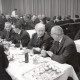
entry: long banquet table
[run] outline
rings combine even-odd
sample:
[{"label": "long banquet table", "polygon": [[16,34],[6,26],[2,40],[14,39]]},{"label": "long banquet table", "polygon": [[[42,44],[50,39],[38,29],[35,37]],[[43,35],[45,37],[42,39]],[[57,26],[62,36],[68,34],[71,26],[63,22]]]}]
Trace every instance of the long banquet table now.
[{"label": "long banquet table", "polygon": [[[8,68],[6,70],[9,73],[13,80],[67,80],[68,77],[70,76],[71,77],[73,78],[73,80],[79,80],[73,68],[71,65],[68,65],[68,64],[60,64],[60,63],[58,63],[58,62],[54,61],[51,60],[50,58],[43,58],[43,57],[39,57],[40,55],[33,55],[32,51],[29,53],[29,63],[25,63],[25,58],[24,58],[25,56],[24,56],[24,51],[25,51],[25,49],[20,49],[20,48],[12,48],[12,47],[9,49],[10,55],[8,55],[13,57],[13,60],[12,61],[10,61]],[[33,62],[34,61],[35,57],[37,57],[38,56],[38,59],[37,60],[39,60],[39,62],[36,63],[36,62]],[[46,65],[50,68],[46,70]],[[42,75],[43,78],[41,78],[39,76]],[[46,79],[45,76],[48,77],[49,79]],[[49,65],[47,63],[49,63]],[[51,66],[49,66],[50,64]],[[36,78],[35,76],[37,76]],[[43,79],[44,77],[45,79]],[[45,69],[45,72],[44,69]],[[42,70],[42,73],[41,73]],[[34,57],[34,56],[36,56]],[[42,66],[44,66],[42,67]],[[45,67],[45,68],[44,68]],[[47,76],[46,75],[47,75]],[[34,76],[34,77],[33,77]],[[39,77],[39,78],[38,77]]]}]

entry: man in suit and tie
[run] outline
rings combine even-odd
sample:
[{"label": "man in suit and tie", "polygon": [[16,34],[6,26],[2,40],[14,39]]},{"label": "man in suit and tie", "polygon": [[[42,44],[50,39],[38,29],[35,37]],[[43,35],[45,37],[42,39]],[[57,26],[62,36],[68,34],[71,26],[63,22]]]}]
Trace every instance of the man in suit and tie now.
[{"label": "man in suit and tie", "polygon": [[49,55],[52,59],[53,60],[54,60],[61,63],[66,63],[72,65],[76,72],[80,71],[79,70],[78,58],[76,49],[74,41],[70,38],[68,36],[64,35],[63,29],[59,26],[54,26],[51,30],[51,36],[54,40],[53,44],[52,45],[52,46],[49,51],[44,51],[46,50],[41,51],[41,54],[45,54],[44,53]]},{"label": "man in suit and tie", "polygon": [[28,43],[29,43],[30,39],[28,32],[27,33],[24,29],[23,31],[21,24],[17,22],[17,23],[12,26],[14,26],[13,30],[14,30],[16,34],[14,39],[13,42],[14,43],[16,47],[20,47],[20,43],[21,43],[23,47],[27,47]]},{"label": "man in suit and tie", "polygon": [[11,25],[13,25],[9,22],[5,22],[5,26],[3,31],[1,33],[1,38],[7,40],[8,41],[12,41],[15,34],[13,30],[12,29]]},{"label": "man in suit and tie", "polygon": [[38,52],[40,52],[43,48],[45,50],[49,50],[51,44],[50,40],[51,42],[51,38],[45,31],[45,25],[41,23],[38,23],[38,25],[37,23],[35,27],[36,33],[34,33],[30,42],[28,48],[32,49]]}]

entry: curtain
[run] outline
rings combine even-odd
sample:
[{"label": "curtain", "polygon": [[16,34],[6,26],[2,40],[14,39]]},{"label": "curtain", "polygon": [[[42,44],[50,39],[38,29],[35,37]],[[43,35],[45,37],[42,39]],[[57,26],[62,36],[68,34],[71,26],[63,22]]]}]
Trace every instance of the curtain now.
[{"label": "curtain", "polygon": [[34,15],[43,14],[47,16],[52,18],[54,16],[62,15],[60,16],[71,15],[73,18],[75,14],[78,14],[80,17],[80,0],[2,0],[2,9],[3,13],[7,14],[11,14],[12,10],[15,8],[19,9],[18,10],[18,14],[20,15],[25,14],[30,14]]},{"label": "curtain", "polygon": [[0,1],[0,13],[2,13],[2,4],[1,0]]}]

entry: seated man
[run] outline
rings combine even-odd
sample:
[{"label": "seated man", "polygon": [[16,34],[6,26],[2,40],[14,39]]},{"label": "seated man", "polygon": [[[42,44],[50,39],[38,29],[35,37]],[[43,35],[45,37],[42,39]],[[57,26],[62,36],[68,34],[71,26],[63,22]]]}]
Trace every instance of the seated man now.
[{"label": "seated man", "polygon": [[51,43],[50,45],[51,41],[50,43],[51,39],[51,38],[45,31],[45,25],[41,23],[38,23],[38,25],[37,23],[35,27],[36,33],[34,33],[30,42],[28,46],[28,48],[32,49],[39,52],[42,50],[40,49],[49,50]]},{"label": "seated man", "polygon": [[59,26],[54,26],[51,30],[51,35],[54,40],[53,44],[52,45],[52,46],[49,51],[42,50],[41,53],[41,54],[45,54],[43,53],[47,54],[46,53],[54,60],[61,63],[65,63],[69,64],[73,66],[76,72],[80,71],[79,70],[79,67],[77,53],[74,41],[68,37],[69,36],[64,35],[63,29]]},{"label": "seated man", "polygon": [[4,54],[4,49],[2,45],[0,45],[0,80],[12,80],[12,79],[6,71],[6,69],[8,66],[9,62],[5,53]]},{"label": "seated man", "polygon": [[9,22],[5,22],[5,26],[3,31],[1,33],[1,37],[2,39],[6,39],[8,41],[12,41],[15,34],[13,30],[12,31],[11,23]]},{"label": "seated man", "polygon": [[20,23],[16,23],[13,28],[13,30],[14,30],[16,34],[14,39],[13,42],[14,43],[16,47],[20,47],[20,43],[21,43],[23,47],[27,47],[28,44],[30,40],[29,34],[24,30],[22,30],[22,27]]}]

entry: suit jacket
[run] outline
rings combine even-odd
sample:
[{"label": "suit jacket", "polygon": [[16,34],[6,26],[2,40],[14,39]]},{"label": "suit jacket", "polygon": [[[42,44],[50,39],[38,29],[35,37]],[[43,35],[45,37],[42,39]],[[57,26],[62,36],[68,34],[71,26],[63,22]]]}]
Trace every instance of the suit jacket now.
[{"label": "suit jacket", "polygon": [[27,47],[28,43],[29,43],[30,39],[28,32],[24,31],[26,30],[21,30],[20,34],[16,34],[15,38],[14,38],[13,42],[16,46],[17,47],[21,46],[20,45],[20,40],[21,42],[23,47]]},{"label": "suit jacket", "polygon": [[[51,46],[51,37],[46,33],[39,40],[37,40],[38,37],[37,37],[37,33],[34,33],[31,40],[30,41],[28,46],[28,48],[32,48],[32,47],[39,47],[39,48],[43,48],[44,47],[45,50],[49,50],[50,47]],[[37,42],[38,41],[38,42]]]},{"label": "suit jacket", "polygon": [[56,46],[53,42],[53,45],[50,50],[54,53],[53,54],[52,59],[61,63],[67,63],[73,66],[76,72],[78,72],[79,69],[78,58],[76,49],[75,44],[72,39],[71,39],[67,36],[64,35],[64,36],[60,44],[58,49],[57,50],[56,52],[55,49],[56,47],[54,46]]},{"label": "suit jacket", "polygon": [[80,39],[80,29],[75,36],[74,40],[76,40]]},{"label": "suit jacket", "polygon": [[15,33],[12,29],[9,31],[11,32],[9,32],[4,29],[1,34],[1,38],[4,39],[6,39],[8,41],[12,41],[14,37]]},{"label": "suit jacket", "polygon": [[5,69],[7,68],[9,63],[7,57],[4,52],[4,49],[2,45],[0,45],[0,80],[12,80],[10,76],[8,74]]}]

